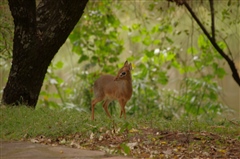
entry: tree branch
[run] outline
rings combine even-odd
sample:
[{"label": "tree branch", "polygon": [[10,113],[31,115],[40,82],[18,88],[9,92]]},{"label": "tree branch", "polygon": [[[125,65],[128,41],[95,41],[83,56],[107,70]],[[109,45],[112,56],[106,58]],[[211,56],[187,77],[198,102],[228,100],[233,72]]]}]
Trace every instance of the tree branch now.
[{"label": "tree branch", "polygon": [[182,3],[187,9],[190,13],[194,19],[200,27],[204,33],[207,37],[214,47],[223,58],[227,61],[230,68],[232,72],[232,76],[238,85],[240,86],[240,78],[236,67],[235,64],[232,59],[230,59],[226,53],[219,47],[214,38],[210,36],[210,35],[206,29],[200,21],[196,15],[186,1],[187,0],[183,0]]},{"label": "tree branch", "polygon": [[188,6],[187,0],[168,0],[166,1],[174,2],[178,5],[184,5],[187,9],[193,18],[197,23],[203,32],[207,37],[213,46],[218,52],[227,62],[232,72],[232,76],[233,78],[240,87],[240,78],[236,67],[234,62],[233,61],[218,45],[215,40],[215,30],[214,19],[214,15],[213,0],[209,0],[211,9],[211,13],[212,27],[211,25],[212,31],[212,38],[211,36],[208,32],[207,30],[200,21],[189,5]]},{"label": "tree branch", "polygon": [[207,30],[203,25],[196,15],[186,1],[184,1],[183,4],[187,9],[190,13],[193,18],[197,23],[207,37],[211,42],[212,38],[210,34],[209,34]]},{"label": "tree branch", "polygon": [[216,41],[215,38],[215,23],[214,16],[215,18],[214,13],[214,4],[213,0],[209,0],[210,7],[211,17],[211,23],[212,37],[213,40]]}]

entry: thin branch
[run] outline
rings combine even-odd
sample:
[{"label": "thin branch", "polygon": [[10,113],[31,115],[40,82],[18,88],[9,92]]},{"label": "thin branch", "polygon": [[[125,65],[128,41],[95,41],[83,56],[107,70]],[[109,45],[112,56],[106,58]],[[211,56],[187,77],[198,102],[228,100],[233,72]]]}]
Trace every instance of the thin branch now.
[{"label": "thin branch", "polygon": [[183,4],[187,9],[190,13],[191,15],[197,23],[207,37],[211,42],[212,38],[210,34],[209,34],[207,30],[200,21],[196,15],[186,1],[184,1]]},{"label": "thin branch", "polygon": [[214,4],[213,0],[209,0],[210,7],[211,17],[211,26],[212,34],[212,38],[215,42],[215,23],[214,16],[215,18],[214,13]]},{"label": "thin branch", "polygon": [[233,58],[233,56],[229,46],[224,38],[221,38],[224,42],[225,43],[228,50],[229,54],[232,60]]},{"label": "thin branch", "polygon": [[[194,27],[194,21],[195,20],[191,19],[191,23],[192,27],[191,32],[191,52],[192,58],[194,58],[193,49],[193,44],[194,46],[193,41]],[[197,69],[198,73],[202,76],[203,76],[203,72],[201,71],[201,67],[200,69],[198,65],[197,67],[196,60],[193,60],[193,62],[195,66]]]},{"label": "thin branch", "polygon": [[196,15],[186,1],[187,0],[183,0],[183,4],[187,9],[190,13],[194,19],[200,27],[204,33],[207,37],[214,47],[219,53],[228,63],[228,65],[229,65],[232,72],[232,76],[238,85],[240,86],[240,78],[236,67],[235,64],[228,56],[218,45],[214,39],[210,35],[206,29],[200,21]]}]

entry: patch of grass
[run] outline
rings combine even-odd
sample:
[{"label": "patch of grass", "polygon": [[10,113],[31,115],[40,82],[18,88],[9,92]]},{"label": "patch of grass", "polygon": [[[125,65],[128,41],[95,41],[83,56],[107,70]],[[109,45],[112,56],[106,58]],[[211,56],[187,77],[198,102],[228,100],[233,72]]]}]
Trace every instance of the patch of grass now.
[{"label": "patch of grass", "polygon": [[225,120],[218,122],[208,121],[201,121],[194,119],[184,118],[176,120],[165,120],[158,116],[153,114],[146,115],[140,116],[127,116],[126,120],[118,118],[120,116],[114,116],[111,120],[104,114],[96,112],[96,120],[91,122],[90,117],[91,113],[81,112],[77,111],[73,109],[69,110],[53,110],[46,108],[41,108],[36,110],[23,106],[20,107],[13,107],[1,108],[0,133],[1,138],[5,140],[18,140],[25,137],[30,138],[42,135],[53,138],[56,137],[80,133],[85,136],[89,136],[91,132],[95,133],[100,131],[98,130],[101,129],[112,130],[122,132],[129,131],[133,129],[140,129],[147,128],[156,129],[160,131],[164,131],[181,132],[185,133],[188,132],[200,132],[204,131],[214,133],[216,134],[229,136],[237,138],[240,134],[240,127],[239,129],[240,122],[233,122]]},{"label": "patch of grass", "polygon": [[73,133],[80,131],[85,131],[86,126],[82,126],[87,123],[88,119],[86,114],[77,112],[79,111],[73,110],[64,111],[62,110],[53,110],[45,108],[40,109],[36,110],[22,106],[23,107],[19,107],[1,108],[1,119],[0,123],[1,129],[1,138],[5,139],[9,139],[18,140],[24,137],[34,137],[40,135],[44,135],[50,137],[61,136]]},{"label": "patch of grass", "polygon": [[0,108],[0,136],[2,140],[29,140],[33,142],[51,145],[64,145],[77,148],[92,149],[98,149],[106,151],[108,153],[115,153],[137,157],[146,158],[174,158],[174,156],[180,156],[190,158],[200,157],[204,158],[208,158],[210,154],[216,157],[231,158],[235,158],[240,155],[240,121],[234,121],[222,120],[217,122],[206,120],[200,120],[193,118],[184,118],[172,120],[166,120],[160,117],[156,114],[148,114],[137,116],[127,116],[126,120],[119,118],[119,115],[113,115],[112,119],[109,119],[104,112],[95,111],[95,121],[90,120],[91,113],[85,112],[80,112],[73,109],[69,110],[52,110],[47,108],[43,108],[35,110],[27,107],[21,107],[14,107]]}]

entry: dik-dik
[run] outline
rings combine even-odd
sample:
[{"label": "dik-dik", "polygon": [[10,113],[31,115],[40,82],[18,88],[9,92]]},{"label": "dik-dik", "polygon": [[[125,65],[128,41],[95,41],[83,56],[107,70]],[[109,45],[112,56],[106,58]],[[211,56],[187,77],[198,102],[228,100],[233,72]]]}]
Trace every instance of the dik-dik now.
[{"label": "dik-dik", "polygon": [[93,88],[94,93],[95,97],[92,101],[91,105],[92,107],[92,120],[94,120],[94,108],[97,102],[104,101],[103,103],[103,107],[107,115],[111,118],[111,116],[108,110],[108,106],[113,100],[117,100],[121,107],[120,119],[123,114],[124,114],[124,118],[126,118],[125,106],[128,100],[131,98],[132,94],[132,80],[131,75],[132,65],[126,61],[123,67],[119,70],[117,75],[116,76],[108,75],[103,75],[98,79],[95,82]]}]

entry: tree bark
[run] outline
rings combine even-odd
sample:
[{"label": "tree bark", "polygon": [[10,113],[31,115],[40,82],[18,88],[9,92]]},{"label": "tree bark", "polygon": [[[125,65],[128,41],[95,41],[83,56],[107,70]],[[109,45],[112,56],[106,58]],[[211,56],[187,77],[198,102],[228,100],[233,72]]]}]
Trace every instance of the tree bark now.
[{"label": "tree bark", "polygon": [[8,80],[3,92],[2,103],[8,105],[25,105],[35,107],[37,102],[38,98],[43,82],[47,69],[51,61],[59,49],[65,41],[72,30],[82,15],[88,0],[60,0],[56,1],[42,0],[36,8],[36,0],[9,0],[9,5],[14,21],[15,28],[14,31],[13,55],[12,64],[9,75]]}]

